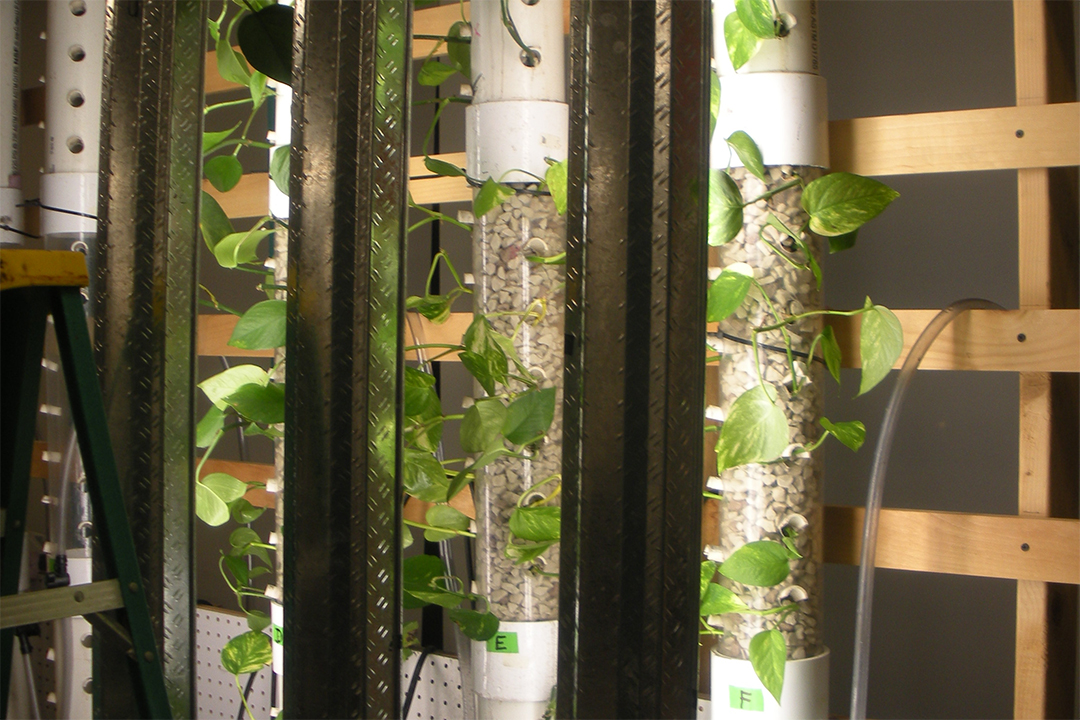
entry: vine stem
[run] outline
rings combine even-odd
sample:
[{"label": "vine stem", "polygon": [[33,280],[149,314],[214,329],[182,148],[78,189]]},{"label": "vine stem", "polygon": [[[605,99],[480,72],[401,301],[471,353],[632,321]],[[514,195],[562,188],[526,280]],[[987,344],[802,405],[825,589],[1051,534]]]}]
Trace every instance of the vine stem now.
[{"label": "vine stem", "polygon": [[250,719],[255,720],[254,716],[241,687],[239,674],[235,674],[234,677],[237,689],[244,707]]},{"label": "vine stem", "polygon": [[828,315],[849,317],[859,315],[869,311],[873,307],[864,307],[856,310],[848,311],[824,310],[810,311],[789,317],[773,325],[758,328],[753,331],[758,332],[766,332],[776,330],[792,324],[800,320],[815,316],[824,315]]},{"label": "vine stem", "polygon": [[476,534],[468,531],[464,531],[447,528],[441,528],[405,519],[403,524],[421,529],[454,534],[457,535],[471,538],[475,538]]},{"label": "vine stem", "polygon": [[779,193],[803,183],[803,179],[798,177],[774,188],[751,200],[744,203],[742,207],[746,207],[755,203],[761,200],[767,200]]}]

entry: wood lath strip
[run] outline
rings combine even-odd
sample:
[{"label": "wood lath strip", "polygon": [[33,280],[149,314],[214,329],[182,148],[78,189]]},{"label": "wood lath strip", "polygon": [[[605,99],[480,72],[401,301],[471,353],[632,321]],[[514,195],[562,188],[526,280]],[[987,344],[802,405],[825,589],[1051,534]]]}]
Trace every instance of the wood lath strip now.
[{"label": "wood lath strip", "polygon": [[[1080,583],[1080,520],[1037,518],[899,509],[883,509],[879,518],[878,542],[875,563],[876,567],[928,572],[1060,583]],[[859,564],[864,509],[860,507],[827,506],[825,510],[825,562]]]},{"label": "wood lath strip", "polygon": [[[951,370],[1080,372],[1080,310],[973,311],[958,319],[940,335],[923,360],[920,369]],[[248,357],[271,357],[272,351],[245,351],[226,345],[237,319],[234,315],[200,315],[198,329],[198,354],[205,356]],[[453,313],[446,323],[438,325],[410,312],[410,324],[415,322],[422,340],[414,340],[411,326],[406,328],[407,344],[436,343],[457,344],[472,318],[471,313]],[[827,321],[833,326],[842,350],[845,367],[859,367],[858,318],[831,317]],[[921,332],[938,311],[934,310],[895,310],[904,330],[905,348],[897,367]],[[456,353],[440,359],[457,360]],[[408,359],[416,359],[411,352]]]},{"label": "wood lath strip", "polygon": [[[829,123],[833,169],[868,175],[880,175],[1053,167],[1080,165],[1080,102],[1022,108],[1007,108],[854,119]],[[422,157],[412,157],[409,164],[410,180],[409,188],[415,202],[420,205],[471,201],[472,189],[463,177],[434,177],[424,166]],[[231,217],[263,216],[268,212],[268,181],[265,172],[244,175],[239,185],[228,193],[218,193],[205,185]],[[434,156],[460,167],[465,165],[464,152]],[[1023,138],[1017,138],[1017,131],[1023,131]]]},{"label": "wood lath strip", "polygon": [[1059,104],[861,118],[830,122],[830,153],[832,168],[871,176],[907,174],[1072,166],[1080,164],[1080,103]]}]

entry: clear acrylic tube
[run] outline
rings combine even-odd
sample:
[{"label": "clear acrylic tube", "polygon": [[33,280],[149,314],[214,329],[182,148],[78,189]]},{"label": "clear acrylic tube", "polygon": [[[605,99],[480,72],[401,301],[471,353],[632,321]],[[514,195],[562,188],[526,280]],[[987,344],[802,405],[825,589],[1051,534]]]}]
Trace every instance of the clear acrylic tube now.
[{"label": "clear acrylic tube", "polygon": [[[781,317],[822,308],[821,292],[811,271],[794,266],[763,243],[762,236],[797,260],[800,251],[790,252],[790,240],[764,224],[770,212],[790,228],[797,229],[807,220],[800,204],[801,192],[798,186],[744,208],[744,228],[736,238],[718,249],[722,268],[741,261],[752,266],[765,295],[754,289],[736,312],[720,323],[720,397],[715,400],[726,416],[737,397],[764,382],[787,418],[793,446],[807,446],[823,432],[817,424],[822,412],[824,367],[807,359],[812,341],[822,328],[820,316],[804,320],[787,327],[795,362],[794,379],[781,332],[761,333],[757,359],[751,346],[742,342],[752,339],[754,327],[774,324]],[[798,602],[799,611],[787,615],[777,626],[785,636],[789,659],[811,658],[825,651],[821,619],[822,533],[823,506],[821,454],[816,452],[809,456],[796,453],[773,463],[743,465],[723,472],[719,548],[725,558],[747,542],[778,539],[786,526],[798,531],[796,546],[803,557],[792,562],[790,577],[776,587],[749,587],[723,579],[752,609],[765,610],[790,601]],[[719,617],[723,632],[717,649],[723,656],[745,659],[752,636],[774,626],[775,618],[743,614],[726,614]],[[773,187],[798,175],[808,182],[823,174],[821,169],[811,167],[774,166],[766,169]],[[741,167],[730,170],[745,199],[760,196],[766,189],[764,184]],[[815,239],[803,238],[816,254]],[[792,394],[793,379],[802,387]]]},{"label": "clear acrylic tube", "polygon": [[[491,610],[501,621],[537,621],[558,618],[558,549],[555,545],[533,562],[516,565],[507,555],[510,515],[519,502],[528,502],[531,488],[560,472],[561,465],[564,304],[564,266],[530,262],[529,256],[548,257],[565,251],[565,218],[558,214],[550,197],[521,189],[474,224],[475,313],[486,315],[497,333],[512,337],[520,359],[544,388],[556,387],[555,417],[545,439],[525,459],[507,457],[488,464],[477,473],[474,489],[477,512],[476,568],[479,593],[488,598]],[[555,486],[551,482],[538,490],[547,496]]]}]

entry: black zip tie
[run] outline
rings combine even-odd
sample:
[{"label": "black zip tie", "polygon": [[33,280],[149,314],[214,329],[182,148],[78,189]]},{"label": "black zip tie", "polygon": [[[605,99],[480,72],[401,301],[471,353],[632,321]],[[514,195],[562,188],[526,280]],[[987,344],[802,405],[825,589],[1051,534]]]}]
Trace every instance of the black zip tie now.
[{"label": "black zip tie", "polygon": [[0,224],[0,230],[12,232],[29,238],[36,239],[40,239],[41,236],[11,227],[5,224]]},{"label": "black zip tie", "polygon": [[94,214],[87,213],[45,205],[38,199],[33,199],[17,205],[17,207],[38,207],[45,210],[97,220],[99,217]]},{"label": "black zip tie", "polygon": [[[753,346],[753,342],[721,331],[717,334],[723,338],[748,346]],[[813,362],[819,362],[825,365],[825,361],[822,357],[816,356],[810,358],[809,353],[791,350],[792,355],[801,359],[809,359]],[[766,344],[758,342],[758,347],[769,351],[787,355],[788,350],[785,348]]]}]

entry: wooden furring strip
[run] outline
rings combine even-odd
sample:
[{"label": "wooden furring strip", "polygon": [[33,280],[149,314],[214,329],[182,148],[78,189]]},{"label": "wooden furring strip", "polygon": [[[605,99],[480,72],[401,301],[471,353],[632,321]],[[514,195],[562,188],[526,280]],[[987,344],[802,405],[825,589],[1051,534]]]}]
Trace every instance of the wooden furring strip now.
[{"label": "wooden furring strip", "polygon": [[1073,166],[1080,164],[1080,102],[1048,105],[994,108],[945,112],[860,118],[829,122],[831,168],[870,176]]},{"label": "wooden furring strip", "polygon": [[[876,567],[951,574],[1075,584],[1080,583],[1080,521],[1073,519],[1041,518],[896,509],[883,509],[880,515]],[[825,510],[825,562],[858,565],[864,511],[861,507],[827,506]]]}]

